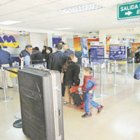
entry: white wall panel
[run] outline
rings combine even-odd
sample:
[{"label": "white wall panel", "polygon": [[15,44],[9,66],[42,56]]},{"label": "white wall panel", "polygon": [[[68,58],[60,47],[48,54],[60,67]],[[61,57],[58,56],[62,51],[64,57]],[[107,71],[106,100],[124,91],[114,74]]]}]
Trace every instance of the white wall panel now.
[{"label": "white wall panel", "polygon": [[35,47],[39,47],[39,48],[41,51],[44,45],[44,34],[36,33],[30,33],[30,41],[32,46]]}]

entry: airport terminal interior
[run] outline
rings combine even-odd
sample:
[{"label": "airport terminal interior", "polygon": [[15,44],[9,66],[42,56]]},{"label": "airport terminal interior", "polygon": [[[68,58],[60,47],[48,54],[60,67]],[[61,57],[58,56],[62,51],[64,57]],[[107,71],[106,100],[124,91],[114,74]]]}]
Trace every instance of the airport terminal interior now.
[{"label": "airport terminal interior", "polygon": [[0,0],[0,94],[0,140],[93,140],[140,140],[140,85],[140,0],[47,0],[6,0],[4,1]]}]

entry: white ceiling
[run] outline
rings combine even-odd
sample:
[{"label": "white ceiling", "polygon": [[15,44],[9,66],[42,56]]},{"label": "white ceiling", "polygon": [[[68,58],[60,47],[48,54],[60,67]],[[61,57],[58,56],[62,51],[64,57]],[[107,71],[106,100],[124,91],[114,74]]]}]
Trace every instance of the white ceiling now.
[{"label": "white ceiling", "polygon": [[[133,1],[134,0],[0,0],[0,22],[7,20],[16,20],[21,21],[23,22],[10,26],[0,26],[1,30],[3,28],[11,29],[9,28],[28,29],[50,30],[54,30],[57,28],[72,28],[72,30],[68,30],[68,31],[77,32],[84,32],[84,33],[92,31],[92,32],[97,31],[102,29],[115,28],[134,26],[139,25],[139,23],[125,24],[116,24],[117,20],[117,4]],[[103,7],[102,9],[101,9],[85,12],[74,14],[65,14],[59,11],[61,9],[77,5],[86,4],[88,3],[95,3]]]}]

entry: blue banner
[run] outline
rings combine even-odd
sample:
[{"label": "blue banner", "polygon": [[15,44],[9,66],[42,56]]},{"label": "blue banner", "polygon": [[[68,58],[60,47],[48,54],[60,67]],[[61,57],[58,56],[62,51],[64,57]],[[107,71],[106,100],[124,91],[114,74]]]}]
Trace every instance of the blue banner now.
[{"label": "blue banner", "polygon": [[91,46],[90,52],[90,56],[91,62],[92,62],[96,63],[94,62],[99,63],[103,63],[104,61],[105,60],[101,58],[104,58],[104,46],[99,46],[95,45],[97,46]]},{"label": "blue banner", "polygon": [[124,61],[127,57],[127,49],[125,45],[117,44],[112,44],[111,46],[110,44],[109,55],[110,60]]},{"label": "blue banner", "polygon": [[57,45],[55,44],[57,44],[62,41],[62,38],[60,37],[56,38],[52,38],[53,48]]},{"label": "blue banner", "polygon": [[87,38],[81,38],[82,50],[82,57],[88,57],[88,51]]}]

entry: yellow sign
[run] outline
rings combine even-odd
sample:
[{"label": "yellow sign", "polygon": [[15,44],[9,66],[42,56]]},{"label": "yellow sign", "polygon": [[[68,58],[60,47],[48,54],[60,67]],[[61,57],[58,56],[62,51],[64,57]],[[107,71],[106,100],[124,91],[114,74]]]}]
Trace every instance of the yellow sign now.
[{"label": "yellow sign", "polygon": [[14,42],[12,43],[0,43],[0,46],[4,46],[16,48],[18,47],[20,43]]}]

